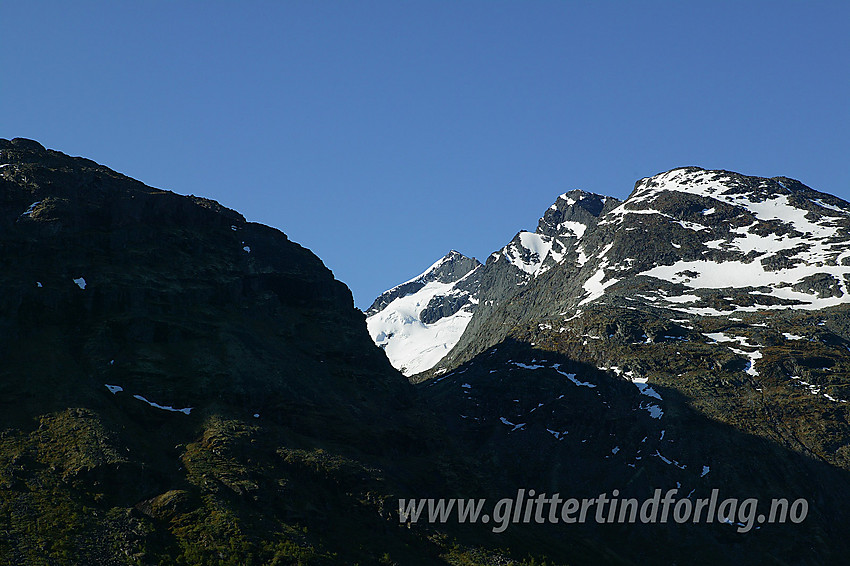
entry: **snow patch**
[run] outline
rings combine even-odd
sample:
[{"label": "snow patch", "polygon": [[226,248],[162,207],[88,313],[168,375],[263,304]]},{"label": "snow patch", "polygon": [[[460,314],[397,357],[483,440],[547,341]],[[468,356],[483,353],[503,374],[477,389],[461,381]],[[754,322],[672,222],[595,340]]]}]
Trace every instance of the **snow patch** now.
[{"label": "snow patch", "polygon": [[686,469],[686,466],[682,464],[675,460],[670,459],[661,454],[657,449],[654,455],[664,462],[669,465],[674,465],[681,469]]},{"label": "snow patch", "polygon": [[142,401],[146,403],[150,406],[159,409],[172,412],[180,412],[189,415],[192,409],[191,407],[189,408],[177,409],[173,407],[169,406],[164,406],[151,401],[140,395],[132,395],[136,399]]},{"label": "snow patch", "polygon": [[571,232],[573,236],[577,238],[581,238],[584,234],[587,228],[585,224],[579,222],[573,221],[563,221],[556,226],[559,231],[566,231]]},{"label": "snow patch", "polygon": [[44,201],[36,201],[29,205],[29,207],[20,215],[23,217],[31,217],[36,207],[42,203]]},{"label": "snow patch", "polygon": [[565,377],[576,385],[579,386],[591,388],[596,388],[598,385],[588,382],[584,382],[577,379],[575,373],[567,373],[560,370],[560,364],[553,364],[552,368],[558,373]]},{"label": "snow patch", "polygon": [[532,365],[522,363],[520,362],[510,362],[514,365],[520,367],[524,369],[533,370],[544,368],[546,367],[546,366],[535,364],[530,364]]},{"label": "snow patch", "polygon": [[513,427],[511,431],[512,432],[517,430],[521,430],[522,428],[526,426],[527,423],[524,423],[516,424],[507,420],[505,417],[500,417],[500,421],[505,425]]}]

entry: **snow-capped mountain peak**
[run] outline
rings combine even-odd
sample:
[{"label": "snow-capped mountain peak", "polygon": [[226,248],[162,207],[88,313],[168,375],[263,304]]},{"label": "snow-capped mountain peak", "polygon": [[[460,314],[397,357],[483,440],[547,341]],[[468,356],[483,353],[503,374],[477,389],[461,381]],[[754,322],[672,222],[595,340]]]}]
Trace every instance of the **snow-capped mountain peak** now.
[{"label": "snow-capped mountain peak", "polygon": [[520,231],[508,245],[491,255],[488,264],[492,261],[504,260],[516,269],[517,285],[526,285],[532,279],[568,259],[582,263],[584,253],[578,243],[587,231],[595,226],[601,214],[617,204],[619,200],[578,189],[574,189],[559,196],[539,220],[537,230],[533,232]]},{"label": "snow-capped mountain peak", "polygon": [[390,289],[381,294],[365,312],[368,317],[380,311],[395,299],[417,292],[430,282],[447,283],[453,283],[481,264],[476,259],[467,257],[455,250],[451,251],[434,263],[426,270],[413,278]]},{"label": "snow-capped mountain peak", "polygon": [[607,201],[615,199],[577,189],[575,189],[559,196],[539,220],[537,232],[552,237],[571,237],[581,238],[588,226],[593,225],[606,206]]},{"label": "snow-capped mountain peak", "polygon": [[[794,308],[809,309],[823,308],[848,301],[848,280],[850,276],[850,204],[830,195],[816,191],[793,179],[750,177],[726,171],[712,171],[690,167],[673,170],[639,181],[628,199],[605,215],[598,224],[601,233],[597,236],[613,245],[610,261],[597,269],[605,272],[600,280],[611,281],[615,278],[628,288],[641,276],[657,279],[664,296],[649,300],[653,292],[642,297],[657,306],[679,303],[678,310],[692,314],[721,314],[724,309],[708,308],[720,294],[728,308],[751,310]],[[643,243],[642,250],[633,246],[635,240]]]},{"label": "snow-capped mountain peak", "polygon": [[[455,328],[467,334],[451,338],[458,347],[440,367],[450,367],[455,356],[467,357],[510,327],[534,304],[535,316],[568,319],[593,305],[613,304],[665,310],[673,316],[727,316],[732,312],[751,312],[789,309],[812,310],[850,303],[850,204],[836,197],[812,189],[787,177],[764,178],[686,166],[639,180],[625,202],[576,189],[560,195],[544,213],[535,232],[521,231],[466,279],[444,289],[429,286],[427,303],[439,296],[439,305],[449,305],[433,317],[416,310],[418,321],[439,320],[444,313],[471,318]],[[414,290],[404,284],[375,302],[380,306],[392,298],[424,287],[424,281],[443,268],[442,260],[420,276]],[[509,306],[521,295],[535,298],[520,298],[516,306]],[[452,341],[438,340],[444,348]]]},{"label": "snow-capped mountain peak", "polygon": [[472,316],[472,309],[477,302],[476,296],[477,288],[471,278],[482,265],[478,261],[453,250],[418,276],[383,293],[366,312],[368,332],[378,346],[384,349],[391,363],[407,376],[430,369],[456,344]]}]

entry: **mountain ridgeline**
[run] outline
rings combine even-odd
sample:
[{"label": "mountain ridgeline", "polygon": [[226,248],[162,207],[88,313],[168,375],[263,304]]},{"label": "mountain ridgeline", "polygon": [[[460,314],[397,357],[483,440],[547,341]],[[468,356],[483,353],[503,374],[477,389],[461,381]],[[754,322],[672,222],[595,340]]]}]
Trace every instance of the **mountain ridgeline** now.
[{"label": "mountain ridgeline", "polygon": [[[813,513],[803,525],[726,541],[739,550],[761,548],[752,562],[793,564],[837,561],[848,532],[845,525],[850,457],[850,203],[786,177],[768,179],[686,166],[639,181],[625,202],[576,190],[560,196],[540,220],[536,232],[522,232],[468,275],[433,291],[428,303],[463,294],[467,299],[462,316],[449,314],[463,330],[454,332],[454,343],[437,344],[446,355],[418,372],[405,371],[426,401],[478,460],[492,462],[520,484],[549,480],[550,492],[566,484],[576,491],[601,493],[630,487],[675,489],[691,498],[707,498],[712,488],[724,488],[743,497],[808,499]],[[432,350],[429,331],[444,321],[428,321],[408,305],[427,303],[413,294],[367,312],[370,333],[398,369],[408,369],[405,353]],[[635,554],[655,563],[671,563],[681,559],[658,549],[681,545],[683,529],[656,528],[653,549],[634,541]],[[782,531],[789,538],[766,550],[757,543]],[[706,551],[705,530],[684,536]],[[723,563],[729,559],[707,550],[706,563]]]},{"label": "mountain ridgeline", "polygon": [[[430,298],[431,302],[462,294],[468,297],[467,325],[447,356],[417,373],[436,367],[433,373],[446,370],[506,338],[509,327],[519,322],[555,322],[577,315],[596,304],[621,304],[626,301],[685,315],[710,316],[765,310],[815,310],[848,303],[850,278],[850,204],[787,178],[766,179],[688,166],[639,181],[626,202],[577,190],[561,195],[540,220],[536,232],[520,231],[508,245],[493,253],[474,276],[457,277],[455,285]],[[394,340],[375,341],[389,352],[412,349],[410,343],[421,342],[428,334],[411,329],[438,321],[423,315],[424,310],[393,331]],[[374,339],[397,309],[388,299],[402,299],[414,290],[402,294],[399,287],[382,295],[366,313]],[[406,360],[388,356],[398,368]],[[642,295],[633,293],[654,286]],[[443,260],[459,255],[454,251]]]},{"label": "mountain ridgeline", "polygon": [[[365,314],[354,308],[351,294],[313,254],[273,228],[250,222],[214,201],[153,188],[88,160],[49,150],[29,139],[0,140],[0,357],[0,391],[5,404],[0,420],[0,562],[11,565],[284,564],[482,565],[581,564],[844,564],[850,520],[850,346],[848,322],[848,203],[785,178],[763,179],[686,167],[641,181],[625,202],[575,190],[559,197],[533,232],[522,232],[482,264],[453,251],[417,277],[382,294]],[[586,499],[608,492],[646,500],[659,488],[695,501],[718,489],[723,497],[807,499],[809,514],[800,524],[757,524],[744,531],[734,522],[641,524],[515,524],[498,534],[485,522],[402,520],[398,498],[486,498],[490,503],[526,489]]]},{"label": "mountain ridgeline", "polygon": [[509,298],[517,294],[534,279],[564,261],[580,261],[578,242],[589,226],[594,226],[600,214],[616,205],[620,201],[575,189],[559,197],[541,218],[536,232],[520,231],[509,244],[489,257],[484,265],[453,250],[417,277],[383,293],[366,312],[370,334],[377,344],[384,349],[393,365],[409,376],[427,371],[440,361],[464,336],[473,336],[480,323]]}]

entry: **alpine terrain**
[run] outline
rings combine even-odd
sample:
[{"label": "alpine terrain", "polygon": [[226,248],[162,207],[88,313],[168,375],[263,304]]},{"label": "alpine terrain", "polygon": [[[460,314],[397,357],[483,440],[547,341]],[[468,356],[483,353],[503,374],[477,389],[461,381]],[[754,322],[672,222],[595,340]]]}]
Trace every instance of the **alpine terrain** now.
[{"label": "alpine terrain", "polygon": [[377,345],[385,349],[392,364],[408,376],[418,374],[434,367],[458,342],[469,324],[474,321],[470,334],[489,313],[525,287],[534,279],[569,258],[582,262],[586,260],[578,244],[588,227],[594,225],[601,212],[619,204],[618,200],[578,190],[574,190],[560,196],[540,220],[537,232],[520,231],[510,243],[490,256],[485,266],[453,250],[420,275],[383,293],[365,312],[370,334]]},{"label": "alpine terrain", "polygon": [[[463,333],[452,346],[446,338],[427,342],[440,319],[403,309],[409,296],[386,294],[366,313],[371,336],[389,352],[394,340],[415,343],[415,347],[397,347],[389,360],[397,367],[408,367],[409,361],[398,353],[450,347],[444,357],[411,378],[427,403],[478,460],[489,462],[514,477],[517,485],[594,494],[625,490],[677,489],[679,498],[702,499],[716,489],[738,498],[805,498],[811,506],[807,521],[792,528],[756,524],[745,537],[733,533],[739,520],[685,535],[686,527],[657,526],[631,549],[655,564],[682,560],[673,549],[686,537],[714,537],[741,552],[782,531],[788,539],[751,557],[753,562],[784,564],[836,562],[846,550],[847,508],[850,499],[850,204],[785,177],[761,178],[686,166],[639,181],[625,202],[575,190],[560,196],[544,214],[535,232],[522,232],[468,276],[437,292],[431,302],[464,296]],[[713,554],[702,540],[702,558],[713,564],[730,560],[721,553]],[[618,531],[624,537],[641,530],[634,527]]]},{"label": "alpine terrain", "polygon": [[[0,563],[14,565],[291,565],[772,564],[844,564],[850,548],[850,486],[848,260],[849,204],[787,178],[763,179],[687,167],[640,181],[626,202],[574,190],[558,198],[533,232],[522,232],[483,264],[453,251],[417,277],[383,294],[365,314],[355,308],[350,291],[313,254],[276,229],[254,223],[214,201],[153,188],[96,163],[17,138],[0,140],[0,388]],[[772,497],[809,502],[804,521],[779,523],[734,514],[717,521],[606,522],[593,510],[582,523],[532,519],[494,528],[494,502],[516,497],[519,490],[571,498],[651,498],[656,490],[674,490],[687,505],[719,493],[768,505]],[[400,513],[399,499],[420,501],[459,498],[486,502],[478,521],[447,513],[443,520]]]}]

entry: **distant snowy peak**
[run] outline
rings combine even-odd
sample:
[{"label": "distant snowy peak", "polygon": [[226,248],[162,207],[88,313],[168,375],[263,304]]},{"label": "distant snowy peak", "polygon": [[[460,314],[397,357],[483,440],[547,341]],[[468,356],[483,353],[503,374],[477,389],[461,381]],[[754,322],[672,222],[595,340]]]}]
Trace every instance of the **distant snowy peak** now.
[{"label": "distant snowy peak", "polygon": [[427,284],[431,282],[448,283],[456,282],[481,265],[477,259],[468,257],[452,249],[450,252],[433,264],[421,274],[382,293],[365,312],[368,317],[382,310],[395,299],[418,292]]},{"label": "distant snowy peak", "polygon": [[[832,195],[814,190],[798,181],[785,177],[764,178],[749,176],[722,170],[707,170],[694,167],[683,167],[643,179],[636,183],[634,190],[626,202],[632,206],[642,202],[649,203],[666,191],[680,192],[701,197],[713,199],[728,205],[747,208],[756,214],[771,212],[769,207],[775,202],[786,202],[794,208],[813,212],[817,215],[850,215],[850,204]],[[784,217],[773,215],[774,219],[785,219]],[[771,218],[760,218],[766,220]]]},{"label": "distant snowy peak", "polygon": [[430,369],[456,344],[470,320],[477,301],[477,281],[473,276],[482,265],[478,261],[452,250],[420,275],[383,293],[366,312],[368,331],[374,342],[385,351],[392,365],[408,376]]},{"label": "distant snowy peak", "polygon": [[408,376],[431,369],[458,343],[473,315],[481,307],[489,311],[511,297],[539,275],[566,261],[579,265],[586,259],[578,243],[586,232],[592,230],[601,214],[618,204],[619,200],[579,190],[573,190],[559,196],[555,203],[544,213],[535,232],[521,231],[504,247],[490,256],[485,265],[454,251],[437,261],[421,274],[383,293],[366,312],[369,332],[376,344],[384,349],[391,363]]},{"label": "distant snowy peak", "polygon": [[545,212],[535,232],[519,231],[508,244],[489,256],[485,265],[456,252],[450,253],[420,275],[384,293],[367,312],[370,334],[396,367],[409,375],[433,368],[455,345],[462,358],[503,331],[505,319],[563,317],[567,322],[584,310],[609,304],[638,308],[664,309],[673,315],[727,316],[732,313],[791,309],[814,310],[850,303],[850,203],[785,177],[763,178],[686,166],[639,180],[626,201],[578,190],[561,194]]},{"label": "distant snowy peak", "polygon": [[587,232],[595,227],[600,215],[618,205],[620,200],[576,189],[559,196],[555,203],[548,208],[539,222],[536,232],[520,231],[508,245],[491,255],[488,263],[503,260],[520,270],[518,285],[526,284],[533,278],[563,262],[569,257],[579,264],[584,261],[584,253],[578,243]]},{"label": "distant snowy peak", "polygon": [[640,299],[655,306],[666,306],[692,314],[718,315],[727,310],[757,310],[790,308],[819,309],[847,302],[850,278],[850,204],[838,198],[812,189],[793,179],[752,177],[726,171],[711,171],[688,166],[638,181],[629,199],[603,215],[598,224],[600,242],[609,244],[584,273],[586,294],[580,304],[599,299],[603,295],[640,285],[643,276],[659,280],[658,291],[629,296],[631,301]]},{"label": "distant snowy peak", "polygon": [[610,197],[575,189],[559,196],[555,203],[548,208],[538,223],[537,232],[552,237],[563,236],[581,238],[588,226],[593,226],[604,210],[611,208],[620,201]]},{"label": "distant snowy peak", "polygon": [[455,282],[477,267],[481,265],[477,259],[468,257],[452,249],[449,253],[433,264],[424,272],[415,278],[415,280],[421,280],[426,282],[437,281],[442,283]]}]

